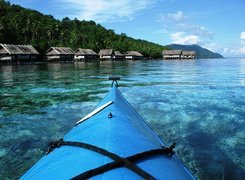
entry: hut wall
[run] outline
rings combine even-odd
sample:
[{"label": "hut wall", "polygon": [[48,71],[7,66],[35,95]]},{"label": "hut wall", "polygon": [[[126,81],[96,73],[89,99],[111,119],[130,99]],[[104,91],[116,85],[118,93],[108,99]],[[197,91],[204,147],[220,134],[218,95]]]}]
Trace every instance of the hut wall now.
[{"label": "hut wall", "polygon": [[69,61],[67,60],[72,61],[74,59],[74,55],[68,54],[63,55],[65,54],[58,54],[56,55],[47,55],[46,58],[48,61],[52,61],[53,59],[53,61],[58,60],[63,61],[61,60],[65,60]]},{"label": "hut wall", "polygon": [[14,58],[10,55],[0,55],[0,61],[8,61],[13,59]]},{"label": "hut wall", "polygon": [[175,54],[177,55],[163,55],[163,59],[181,59],[181,55]]},{"label": "hut wall", "polygon": [[130,60],[141,60],[145,58],[142,56],[135,56],[131,55],[127,55],[126,54],[125,59]]},{"label": "hut wall", "polygon": [[31,55],[23,54],[18,54],[17,57],[18,60],[27,60],[31,59],[30,56]]},{"label": "hut wall", "polygon": [[111,55],[100,55],[100,59],[105,60],[110,60],[114,57]]},{"label": "hut wall", "polygon": [[30,59],[35,60],[39,57],[35,55],[32,55],[31,54]]},{"label": "hut wall", "polygon": [[99,57],[96,55],[86,55],[85,59],[91,60],[96,59]]},{"label": "hut wall", "polygon": [[125,59],[129,59],[129,60],[133,59],[133,56],[127,56],[126,54]]},{"label": "hut wall", "polygon": [[76,60],[81,60],[85,59],[85,55],[75,55],[74,58]]},{"label": "hut wall", "polygon": [[182,55],[181,58],[184,59],[194,59],[196,57],[193,55]]},{"label": "hut wall", "polygon": [[59,60],[60,59],[60,55],[58,54],[56,55],[47,55],[46,58],[48,61]]},{"label": "hut wall", "polygon": [[134,56],[133,59],[136,60],[141,60],[145,57],[141,56]]},{"label": "hut wall", "polygon": [[63,54],[61,55],[60,56],[60,60],[73,60],[74,59],[74,55],[70,54]]},{"label": "hut wall", "polygon": [[116,56],[116,55],[112,58],[115,60],[123,60],[124,58],[124,56]]},{"label": "hut wall", "polygon": [[98,56],[96,55],[75,55],[74,58],[76,60],[93,60],[97,59]]}]

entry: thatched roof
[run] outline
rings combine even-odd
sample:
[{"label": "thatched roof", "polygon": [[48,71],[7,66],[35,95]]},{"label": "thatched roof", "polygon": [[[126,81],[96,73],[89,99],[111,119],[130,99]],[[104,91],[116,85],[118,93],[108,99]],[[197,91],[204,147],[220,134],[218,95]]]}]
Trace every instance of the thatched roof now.
[{"label": "thatched roof", "polygon": [[77,55],[96,55],[98,54],[91,49],[86,49],[78,48],[75,53]]},{"label": "thatched roof", "polygon": [[33,46],[29,45],[21,45],[5,44],[0,44],[0,48],[1,46],[2,48],[0,52],[2,54],[6,53],[7,54],[14,54],[12,55],[19,54],[30,54],[37,55],[39,54]]},{"label": "thatched roof", "polygon": [[125,56],[119,51],[114,51],[115,55],[118,56]]},{"label": "thatched roof", "polygon": [[112,55],[114,51],[112,50],[114,49],[101,49],[98,54],[101,55]]},{"label": "thatched roof", "polygon": [[162,53],[162,55],[181,55],[181,52],[183,51],[179,50],[163,50]]},{"label": "thatched roof", "polygon": [[182,51],[182,55],[195,55],[196,52],[194,51]]},{"label": "thatched roof", "polygon": [[128,51],[124,54],[130,56],[138,56],[143,57],[143,55],[137,51]]},{"label": "thatched roof", "polygon": [[71,48],[67,47],[50,47],[47,51],[47,53],[45,54],[50,55],[58,55],[56,54],[65,55],[69,55],[74,54],[74,52]]},{"label": "thatched roof", "polygon": [[8,53],[4,48],[0,46],[0,54],[8,54]]}]

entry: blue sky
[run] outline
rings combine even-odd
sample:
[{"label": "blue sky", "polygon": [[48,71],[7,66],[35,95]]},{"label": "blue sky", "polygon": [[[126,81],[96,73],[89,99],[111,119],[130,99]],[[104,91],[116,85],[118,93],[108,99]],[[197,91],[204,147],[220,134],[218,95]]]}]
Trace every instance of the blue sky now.
[{"label": "blue sky", "polygon": [[117,33],[125,33],[129,36],[138,39],[143,39],[163,45],[174,43],[183,44],[197,44],[210,50],[220,53],[225,56],[245,56],[245,0],[44,0],[10,0],[11,3],[20,5],[28,8],[37,10],[43,13],[53,15],[56,19],[61,19],[67,16],[71,19],[76,18],[80,20],[92,20],[102,25],[108,29],[112,29]]}]

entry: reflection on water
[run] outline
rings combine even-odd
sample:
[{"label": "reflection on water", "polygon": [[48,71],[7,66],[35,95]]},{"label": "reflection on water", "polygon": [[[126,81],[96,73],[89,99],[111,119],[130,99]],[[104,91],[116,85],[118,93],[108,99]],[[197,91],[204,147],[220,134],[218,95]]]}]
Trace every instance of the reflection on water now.
[{"label": "reflection on water", "polygon": [[56,140],[62,137],[72,128],[76,121],[91,111],[104,96],[109,88],[111,83],[106,79],[111,75],[121,76],[120,89],[125,97],[167,144],[171,144],[175,139],[177,143],[177,154],[194,175],[202,179],[243,179],[245,169],[245,121],[245,59],[225,59],[219,60],[173,61],[102,62],[93,63],[49,64],[14,66],[0,66],[0,174],[1,178],[17,178],[37,161],[44,153],[47,147],[47,143],[52,140]]}]

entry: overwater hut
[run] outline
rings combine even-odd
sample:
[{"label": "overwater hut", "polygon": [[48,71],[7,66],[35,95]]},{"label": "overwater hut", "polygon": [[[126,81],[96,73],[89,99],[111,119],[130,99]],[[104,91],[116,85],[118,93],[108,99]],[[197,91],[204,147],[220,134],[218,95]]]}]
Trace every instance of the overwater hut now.
[{"label": "overwater hut", "polygon": [[126,60],[140,60],[144,59],[144,56],[140,53],[137,51],[127,51],[124,55]]},{"label": "overwater hut", "polygon": [[195,53],[197,52],[193,51],[182,51],[181,58],[182,59],[194,59],[195,57]]},{"label": "overwater hut", "polygon": [[46,55],[46,59],[49,61],[73,61],[74,59],[74,54],[75,54],[73,50],[71,48],[67,47],[51,47],[47,50]]},{"label": "overwater hut", "polygon": [[124,60],[124,56],[120,51],[116,51],[115,50],[113,59],[116,60]]},{"label": "overwater hut", "polygon": [[99,54],[100,59],[103,60],[112,60],[115,54],[113,49],[101,49],[98,54]]},{"label": "overwater hut", "polygon": [[0,61],[3,62],[19,62],[17,63],[32,61],[36,60],[39,55],[39,54],[35,48],[33,46],[29,45],[23,45],[5,44],[0,44]]},{"label": "overwater hut", "polygon": [[85,61],[89,61],[96,60],[98,58],[98,54],[91,49],[86,49],[78,48],[75,53],[75,55],[74,59],[76,60]]},{"label": "overwater hut", "polygon": [[182,51],[180,50],[164,50],[162,51],[163,59],[169,60],[172,59],[181,59],[181,57]]}]

